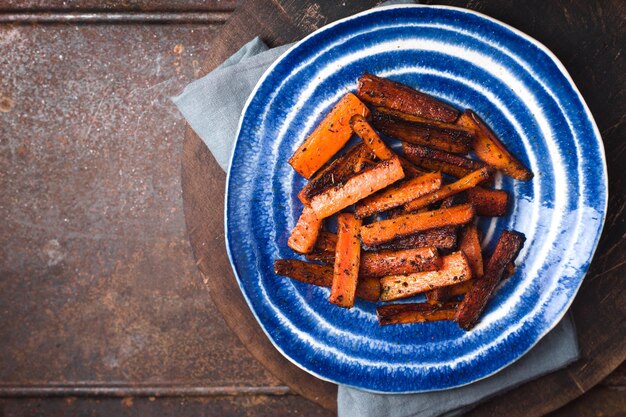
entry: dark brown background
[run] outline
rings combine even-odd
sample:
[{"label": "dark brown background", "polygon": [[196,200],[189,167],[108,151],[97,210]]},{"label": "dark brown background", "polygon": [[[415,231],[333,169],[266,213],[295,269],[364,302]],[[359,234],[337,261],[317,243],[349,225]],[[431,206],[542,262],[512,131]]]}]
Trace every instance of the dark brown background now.
[{"label": "dark brown background", "polygon": [[[181,200],[180,161],[185,123],[167,98],[176,93],[189,81],[203,74],[203,62],[215,52],[212,42],[236,6],[236,1],[74,1],[6,1],[0,7],[0,191],[0,340],[0,415],[113,415],[332,415],[327,411],[297,395],[254,360],[221,319],[194,264],[185,229]],[[590,2],[528,3],[461,1],[452,3],[476,9],[522,29],[549,46],[568,68],[595,116],[607,146],[613,199],[607,225],[613,231],[604,238],[591,274],[622,293],[624,264],[614,260],[624,258],[624,181],[619,170],[624,148],[624,74],[625,6],[620,2]],[[623,415],[626,411],[626,369],[622,366],[608,379],[554,415]],[[311,25],[320,25],[334,16],[312,13]],[[287,2],[295,10],[299,2]],[[52,394],[66,397],[40,398]]]}]

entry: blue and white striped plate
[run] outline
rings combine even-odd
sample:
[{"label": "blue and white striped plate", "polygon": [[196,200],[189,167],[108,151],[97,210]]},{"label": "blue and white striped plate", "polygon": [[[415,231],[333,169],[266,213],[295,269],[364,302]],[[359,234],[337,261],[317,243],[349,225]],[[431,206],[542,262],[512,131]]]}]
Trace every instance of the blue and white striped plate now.
[{"label": "blue and white striped plate", "polygon": [[[521,357],[558,323],[570,305],[586,273],[602,229],[607,200],[607,174],[601,138],[587,106],[561,63],[542,45],[521,32],[488,17],[462,9],[426,6],[395,6],[368,11],[334,23],[315,32],[286,52],[261,78],[243,113],[227,181],[226,214],[226,243],[233,269],[251,310],[276,348],[297,366],[323,379],[375,392],[398,393],[431,391],[461,386],[493,374]],[[286,242],[302,208],[296,196],[305,183],[286,162],[315,125],[343,94],[356,89],[356,79],[365,71],[400,81],[455,105],[458,109],[473,108],[495,131],[505,144],[536,174],[532,181],[522,182],[498,175],[496,187],[508,190],[514,198],[508,217],[484,220],[482,226],[489,248],[504,227],[524,232],[527,242],[518,259],[516,273],[499,288],[478,325],[471,332],[463,332],[453,321],[379,327],[375,313],[376,304],[360,301],[349,311],[328,304],[329,290],[299,283],[273,275],[273,259],[295,257]]]}]

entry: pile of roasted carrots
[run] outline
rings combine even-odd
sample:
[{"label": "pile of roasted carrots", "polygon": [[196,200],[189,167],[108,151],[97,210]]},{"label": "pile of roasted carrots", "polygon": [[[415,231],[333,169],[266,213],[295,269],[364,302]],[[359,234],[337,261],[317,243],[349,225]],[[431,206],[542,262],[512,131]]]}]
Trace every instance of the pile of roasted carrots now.
[{"label": "pile of roasted carrots", "polygon": [[[275,260],[274,266],[276,274],[314,285],[331,287],[329,302],[341,307],[352,308],[356,297],[371,301],[390,301],[425,293],[427,302],[383,305],[376,308],[380,325],[454,319],[461,328],[468,330],[475,326],[499,281],[513,273],[514,261],[526,240],[521,233],[506,230],[502,233],[490,258],[484,262],[475,216],[502,216],[506,214],[509,196],[506,191],[493,189],[493,174],[497,170],[518,180],[530,180],[534,175],[511,154],[482,120],[470,109],[462,113],[435,98],[405,85],[366,73],[358,81],[358,94],[347,93],[333,108],[290,158],[289,163],[299,174],[310,180],[297,196],[305,207],[288,240],[289,247],[314,262],[286,259]],[[378,133],[402,142],[402,156],[391,150]],[[324,230],[323,220],[337,214],[337,234]],[[360,138],[358,143],[331,161],[354,134]],[[478,159],[468,158],[469,151]]]}]

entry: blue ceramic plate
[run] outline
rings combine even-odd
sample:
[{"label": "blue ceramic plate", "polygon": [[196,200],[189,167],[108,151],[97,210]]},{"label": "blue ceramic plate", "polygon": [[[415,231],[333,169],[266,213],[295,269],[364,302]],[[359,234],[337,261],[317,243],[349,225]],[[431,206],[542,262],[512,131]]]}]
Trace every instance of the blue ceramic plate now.
[{"label": "blue ceramic plate", "polygon": [[[246,300],[268,337],[281,353],[298,366],[322,379],[371,391],[391,393],[421,392],[457,387],[491,375],[520,358],[559,322],[571,303],[588,268],[602,228],[607,203],[607,175],[601,139],[590,112],[562,64],[541,44],[512,28],[483,15],[461,9],[425,6],[395,6],[365,12],[329,25],[308,36],[283,55],[262,77],[244,110],[228,176],[226,204],[226,243],[232,266]],[[513,277],[501,284],[478,325],[470,332],[461,331],[454,322],[444,322],[378,327],[374,304],[359,300],[350,311],[328,304],[329,291],[273,275],[273,259],[296,257],[286,243],[302,207],[296,196],[305,183],[286,161],[336,101],[348,91],[356,91],[356,79],[365,71],[400,81],[440,98],[461,109],[473,108],[495,131],[508,148],[536,173],[532,181],[522,182],[498,175],[496,187],[508,190],[513,196],[509,216],[481,221],[488,250],[504,227],[521,231],[528,237]]]}]

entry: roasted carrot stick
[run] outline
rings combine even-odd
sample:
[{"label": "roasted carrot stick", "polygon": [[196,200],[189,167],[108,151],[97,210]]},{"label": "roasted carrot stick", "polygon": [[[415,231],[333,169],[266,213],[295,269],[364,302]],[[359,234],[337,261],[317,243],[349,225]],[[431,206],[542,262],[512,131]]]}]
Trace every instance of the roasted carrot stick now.
[{"label": "roasted carrot stick", "polygon": [[473,138],[474,134],[474,130],[457,124],[456,122],[449,123],[426,118],[390,108],[382,106],[374,107],[374,113],[387,116],[393,119],[401,121],[426,125],[431,128],[435,128],[441,130],[448,130],[455,135],[463,135]]},{"label": "roasted carrot stick", "polygon": [[380,325],[403,324],[437,321],[448,320],[453,320],[455,315],[458,304],[457,301],[440,305],[434,305],[427,303],[416,303],[394,304],[377,307],[377,316]]},{"label": "roasted carrot stick", "polygon": [[365,105],[352,93],[348,93],[340,100],[301,145],[290,159],[289,163],[299,174],[308,179],[338,152],[350,138],[352,134],[352,130],[350,126],[350,118],[355,114],[369,115],[369,111]]},{"label": "roasted carrot stick", "polygon": [[505,230],[501,235],[494,251],[487,264],[484,275],[481,279],[477,279],[471,289],[465,296],[457,311],[455,319],[459,326],[465,330],[469,330],[477,323],[495,288],[502,278],[507,268],[508,264],[516,258],[524,243],[525,239],[524,235],[518,232]]},{"label": "roasted carrot stick", "polygon": [[508,201],[509,194],[503,190],[488,189],[480,187],[476,187],[467,190],[467,198],[469,203],[473,204],[477,215],[480,216],[496,217],[505,215],[507,211]]},{"label": "roasted carrot stick", "polygon": [[401,205],[440,188],[442,179],[440,172],[428,173],[416,178],[410,179],[386,188],[373,195],[362,200],[355,205],[355,213],[358,218],[363,218]]},{"label": "roasted carrot stick", "polygon": [[383,220],[361,227],[361,237],[364,244],[368,246],[373,246],[388,242],[399,237],[409,235],[426,230],[447,226],[454,226],[464,224],[470,221],[474,215],[473,206],[467,204],[421,213],[403,215],[393,219]]},{"label": "roasted carrot stick", "polygon": [[335,254],[335,260],[333,274],[333,279],[329,301],[341,307],[350,308],[354,305],[354,299],[357,285],[360,260],[360,254],[361,248],[359,238],[359,233],[362,222],[351,213],[342,213],[337,217],[338,229],[337,237],[338,236]]},{"label": "roasted carrot stick", "polygon": [[521,163],[518,159],[514,157],[504,145],[491,130],[473,111],[468,109],[462,115],[458,120],[458,124],[467,128],[475,130],[475,139],[473,149],[476,155],[482,160],[493,167],[516,179],[525,181],[533,178],[533,173]]},{"label": "roasted carrot stick", "polygon": [[298,194],[298,199],[304,204],[309,204],[313,197],[329,189],[345,182],[359,172],[367,168],[374,166],[378,162],[374,155],[362,141],[350,148],[347,152],[336,159],[325,168],[318,172],[302,189]]},{"label": "roasted carrot stick", "polygon": [[334,264],[335,251],[337,240],[337,235],[333,233],[322,230],[319,233],[317,240],[312,251],[306,255],[307,259],[312,260],[319,261],[330,265]]},{"label": "roasted carrot stick", "polygon": [[358,83],[358,90],[357,94],[362,100],[375,106],[382,106],[430,119],[446,122],[452,122],[456,120],[459,114],[457,110],[447,104],[440,101],[433,97],[402,84],[367,73],[359,78]]},{"label": "roasted carrot stick", "polygon": [[403,178],[404,174],[400,161],[397,157],[393,157],[355,175],[346,181],[343,185],[334,187],[323,192],[313,197],[310,203],[318,218],[325,218],[330,216],[385,187]]},{"label": "roasted carrot stick", "polygon": [[417,177],[427,173],[427,171],[417,168],[413,163],[409,161],[405,158],[399,155],[397,155],[401,163],[406,179],[409,179]]},{"label": "roasted carrot stick", "polygon": [[404,209],[407,213],[427,206],[433,203],[466,190],[470,188],[474,187],[484,180],[488,178],[490,174],[490,168],[484,167],[466,176],[451,184],[445,185],[439,189],[409,202],[404,205]]},{"label": "roasted carrot stick", "polygon": [[[465,281],[461,283],[445,287],[440,287],[425,293],[427,301],[432,304],[440,304],[457,296],[464,295],[471,289],[476,279],[470,279],[472,280]],[[514,262],[510,262],[505,269],[505,271],[501,280],[507,279],[515,273],[515,266]]]},{"label": "roasted carrot stick", "polygon": [[483,258],[477,228],[475,224],[467,224],[461,234],[459,245],[459,250],[463,252],[467,258],[472,271],[472,275],[476,278],[481,278],[483,275]]},{"label": "roasted carrot stick", "polygon": [[[288,277],[304,283],[330,288],[333,281],[333,266],[323,265],[290,259],[279,259],[274,261],[274,270],[275,274]],[[380,279],[371,277],[360,277],[357,286],[355,297],[370,301],[376,302],[380,295]]]},{"label": "roasted carrot stick", "polygon": [[377,157],[382,160],[386,160],[391,158],[395,155],[387,146],[367,121],[363,115],[359,114],[355,114],[350,120],[350,124],[355,134],[363,140],[363,142],[370,150]]},{"label": "roasted carrot stick", "polygon": [[457,178],[460,178],[465,176],[472,172],[473,170],[457,166],[446,162],[433,159],[413,156],[409,154],[405,151],[404,155],[408,160],[421,168],[431,171],[439,171]]},{"label": "roasted carrot stick", "polygon": [[384,134],[405,142],[427,146],[449,152],[464,154],[470,150],[473,137],[466,134],[465,130],[440,129],[432,125],[423,123],[413,122],[397,119],[388,114],[374,111],[372,115],[372,125],[377,129]]},{"label": "roasted carrot stick", "polygon": [[359,142],[342,155],[337,158],[330,164],[316,174],[299,193],[298,197],[303,204],[309,204],[312,197],[319,194],[328,189],[343,183],[356,174],[366,168],[374,166],[377,162],[375,157],[363,142]]},{"label": "roasted carrot stick", "polygon": [[471,288],[475,280],[471,279],[454,285],[443,287],[437,288],[426,292],[425,295],[428,303],[433,304],[441,304],[457,296],[461,295],[465,295]]},{"label": "roasted carrot stick", "polygon": [[[441,259],[435,247],[412,247],[398,250],[385,250],[373,252],[361,252],[361,256],[359,270],[359,276],[377,277],[394,274],[404,274],[421,271],[435,270],[441,266]],[[317,243],[313,252],[307,255],[307,259],[321,261],[327,264],[334,264],[337,235],[326,232],[321,232]]]},{"label": "roasted carrot stick", "polygon": [[362,253],[359,271],[359,277],[366,276],[380,277],[388,275],[408,274],[414,272],[435,270],[441,267],[442,261],[436,249],[434,248],[416,248],[407,250],[393,251],[367,252]]},{"label": "roasted carrot stick", "polygon": [[465,176],[472,172],[485,166],[485,163],[467,158],[462,156],[441,151],[418,145],[403,143],[403,153],[407,159],[417,165],[433,171],[439,171],[460,178]]},{"label": "roasted carrot stick", "polygon": [[407,297],[441,287],[457,284],[472,278],[471,270],[468,262],[464,254],[459,251],[443,257],[443,264],[441,269],[434,271],[422,272],[418,272],[406,275],[393,275],[380,278],[382,288],[380,298],[383,302]]},{"label": "roasted carrot stick", "polygon": [[322,220],[320,220],[310,206],[306,206],[305,205],[296,225],[292,231],[288,241],[288,246],[297,252],[305,254],[312,251],[317,240],[319,231],[322,225]]},{"label": "roasted carrot stick", "polygon": [[397,238],[379,245],[370,247],[368,246],[368,250],[396,250],[425,247],[433,247],[439,249],[451,249],[456,247],[457,243],[457,235],[455,227],[442,227],[424,231],[410,235]]}]

